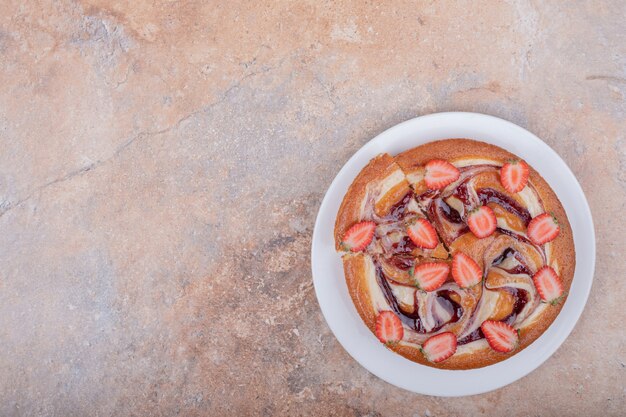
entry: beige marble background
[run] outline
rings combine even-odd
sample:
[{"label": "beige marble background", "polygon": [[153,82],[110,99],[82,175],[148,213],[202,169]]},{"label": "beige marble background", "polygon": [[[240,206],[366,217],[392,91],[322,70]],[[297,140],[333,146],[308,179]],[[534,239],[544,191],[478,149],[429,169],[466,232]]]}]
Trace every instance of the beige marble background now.
[{"label": "beige marble background", "polygon": [[[7,0],[0,2],[0,416],[145,415],[265,415],[554,416],[558,415],[623,416],[626,408],[625,272],[626,132],[626,4],[622,1],[509,1],[455,2],[210,1]],[[480,111],[510,120],[538,134],[563,157],[581,181],[593,211],[598,241],[598,259],[593,289],[583,317],[568,340],[542,367],[516,383],[491,393],[468,398],[442,399],[406,393],[370,375],[345,353],[323,320],[312,287],[309,256],[313,221],[326,188],[345,161],[373,136],[396,123],[418,115],[447,110]]]}]

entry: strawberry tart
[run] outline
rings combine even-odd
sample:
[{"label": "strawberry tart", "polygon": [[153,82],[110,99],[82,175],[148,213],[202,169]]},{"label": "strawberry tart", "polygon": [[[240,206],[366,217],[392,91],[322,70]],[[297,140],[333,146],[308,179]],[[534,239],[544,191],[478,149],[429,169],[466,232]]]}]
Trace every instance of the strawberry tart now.
[{"label": "strawberry tart", "polygon": [[556,318],[564,303],[574,274],[575,254],[572,234],[566,214],[557,196],[543,178],[524,161],[499,147],[468,139],[448,139],[425,144],[394,156],[382,154],[374,158],[362,170],[350,186],[339,209],[334,230],[336,249],[342,256],[347,287],[358,313],[372,333],[390,349],[413,361],[438,368],[465,369],[482,367],[501,361],[522,350],[540,336]]}]

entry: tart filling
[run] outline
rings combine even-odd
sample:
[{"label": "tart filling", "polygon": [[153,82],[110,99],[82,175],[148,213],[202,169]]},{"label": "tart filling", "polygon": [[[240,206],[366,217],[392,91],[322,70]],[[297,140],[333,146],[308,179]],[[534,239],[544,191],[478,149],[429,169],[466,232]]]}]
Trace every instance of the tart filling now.
[{"label": "tart filling", "polygon": [[[431,148],[430,154],[438,157],[414,162],[404,154],[395,159],[386,156],[386,165],[364,183],[360,175],[361,187],[356,192],[360,200],[352,203],[358,207],[351,226],[340,225],[348,211],[350,190],[342,206],[336,227],[337,248],[343,252],[347,283],[357,309],[368,325],[388,347],[413,360],[434,366],[458,369],[482,366],[499,361],[523,348],[538,336],[556,316],[566,295],[558,260],[565,253],[571,264],[574,253],[566,217],[559,202],[538,174],[529,176],[530,169],[524,161],[469,155],[446,159]],[[548,196],[552,206],[556,202],[562,219],[549,214],[543,198],[546,187],[552,194]],[[565,250],[553,251],[551,246],[560,239],[566,241]],[[496,148],[496,156],[511,155],[491,145],[479,144],[486,149]],[[449,140],[458,144],[469,145],[477,142],[466,140]],[[566,271],[568,287],[573,273],[573,266]],[[419,156],[419,148],[408,152]],[[337,233],[342,227],[346,230],[341,236]]]}]

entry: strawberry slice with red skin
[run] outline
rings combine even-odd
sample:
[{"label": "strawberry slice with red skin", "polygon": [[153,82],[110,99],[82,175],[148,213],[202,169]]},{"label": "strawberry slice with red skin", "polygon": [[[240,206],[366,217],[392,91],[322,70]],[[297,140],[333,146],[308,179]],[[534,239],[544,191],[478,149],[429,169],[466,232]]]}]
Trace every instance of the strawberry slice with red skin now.
[{"label": "strawberry slice with red skin", "polygon": [[558,236],[560,229],[558,222],[555,216],[547,213],[543,213],[532,219],[529,224],[527,230],[527,234],[532,242],[538,245],[544,244],[553,240]]},{"label": "strawberry slice with red skin", "polygon": [[487,206],[481,206],[471,211],[468,215],[467,222],[470,229],[475,236],[482,239],[491,235],[495,232],[497,225],[496,217],[492,209]]},{"label": "strawberry slice with red skin", "polygon": [[561,280],[554,269],[549,266],[544,266],[537,271],[533,276],[533,281],[538,292],[542,300],[553,305],[558,304],[561,300],[563,296],[564,290]]},{"label": "strawberry slice with red skin", "polygon": [[354,252],[359,252],[364,250],[372,241],[376,225],[373,221],[363,221],[355,224],[346,232],[341,243],[341,247],[345,250],[348,250]]},{"label": "strawberry slice with red skin", "polygon": [[413,277],[416,287],[423,291],[429,292],[441,287],[449,275],[450,269],[448,264],[441,262],[431,262],[425,263],[413,267],[409,270],[409,274]]},{"label": "strawberry slice with red skin", "polygon": [[460,171],[453,165],[447,161],[439,159],[435,159],[429,161],[425,166],[425,175],[424,179],[426,184],[429,189],[436,190],[441,189],[445,187],[458,179],[460,175]]},{"label": "strawberry slice with red skin", "polygon": [[482,281],[482,272],[478,264],[470,257],[464,253],[458,252],[453,255],[452,266],[452,276],[456,283],[462,288],[466,288],[474,286]]},{"label": "strawberry slice with red skin", "polygon": [[528,166],[524,161],[518,160],[511,160],[503,165],[500,171],[500,181],[504,188],[510,193],[517,193],[524,189],[527,183],[530,171]]},{"label": "strawberry slice with red skin", "polygon": [[443,361],[454,355],[457,349],[457,338],[455,334],[451,332],[444,332],[431,337],[425,341],[421,348],[422,352],[428,361],[435,363],[438,363]]},{"label": "strawberry slice with red skin", "polygon": [[415,245],[422,248],[433,249],[438,245],[439,241],[436,231],[430,222],[424,218],[420,218],[415,221],[408,224],[407,229],[407,234]]},{"label": "strawberry slice with red skin", "polygon": [[488,320],[482,323],[481,328],[491,348],[496,351],[504,353],[510,352],[516,348],[519,344],[519,332],[505,322],[499,321]]},{"label": "strawberry slice with red skin", "polygon": [[389,346],[396,344],[404,337],[404,330],[401,322],[398,316],[393,311],[381,311],[376,318],[376,326],[375,333],[377,338],[383,343]]}]

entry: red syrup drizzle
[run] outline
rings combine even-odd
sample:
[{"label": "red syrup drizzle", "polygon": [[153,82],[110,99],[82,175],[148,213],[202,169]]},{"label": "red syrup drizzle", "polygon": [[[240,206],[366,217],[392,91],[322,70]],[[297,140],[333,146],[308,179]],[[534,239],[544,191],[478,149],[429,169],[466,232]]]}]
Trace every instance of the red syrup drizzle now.
[{"label": "red syrup drizzle", "polygon": [[[512,324],[517,316],[521,311],[524,307],[527,302],[527,295],[526,291],[518,289],[513,289],[507,288],[506,290],[512,293],[516,297],[516,301],[513,310],[510,315],[503,319],[503,321],[510,325]],[[481,339],[486,338],[480,327],[461,339],[457,340],[457,345],[462,345]]]},{"label": "red syrup drizzle", "polygon": [[[528,302],[528,295],[527,291],[516,288],[508,287],[503,289],[512,294],[516,301],[510,314],[501,320],[510,325],[512,324]],[[492,266],[500,265],[508,256],[515,256],[519,263],[520,264],[510,269],[502,269],[511,274],[515,274],[524,273],[532,276],[531,272],[521,259],[518,252],[511,248],[506,248],[503,253],[492,262]],[[478,328],[463,338],[457,341],[457,345],[462,345],[484,338],[484,334],[480,328]]]},{"label": "red syrup drizzle", "polygon": [[[409,254],[417,247],[413,242],[408,236],[404,236],[400,241],[392,245],[393,254]],[[407,268],[401,268],[404,269],[409,269]]]},{"label": "red syrup drizzle", "polygon": [[442,325],[448,323],[454,323],[458,321],[462,317],[463,313],[463,309],[460,304],[459,304],[451,298],[451,295],[456,293],[452,291],[446,290],[442,290],[437,292],[437,297],[445,300],[448,310],[452,310],[452,315],[451,319],[446,322],[441,324]]},{"label": "red syrup drizzle", "polygon": [[509,236],[521,242],[533,245],[533,246],[537,247],[537,246],[533,244],[530,240],[523,236],[507,229],[502,229],[504,228],[497,227],[497,231],[501,233]]},{"label": "red syrup drizzle", "polygon": [[376,268],[376,273],[377,281],[387,302],[405,325],[419,333],[425,333],[424,327],[418,314],[418,303],[417,298],[414,298],[414,310],[412,314],[401,309],[383,272],[381,267],[377,265]]},{"label": "red syrup drizzle", "polygon": [[429,199],[432,199],[438,195],[440,191],[438,190],[428,190],[419,195],[415,198],[420,202],[422,202]]},{"label": "red syrup drizzle", "polygon": [[391,207],[389,214],[384,218],[387,219],[397,221],[404,219],[407,213],[407,207],[410,201],[414,196],[413,191],[409,191],[401,200]]},{"label": "red syrup drizzle", "polygon": [[523,261],[520,254],[515,250],[511,248],[507,248],[503,253],[492,262],[492,266],[497,266],[501,264],[504,260],[510,256],[514,256],[519,264],[514,267],[509,269],[501,268],[505,271],[510,274],[526,274],[532,277],[532,273],[527,266]]},{"label": "red syrup drizzle", "polygon": [[[523,207],[513,199],[506,195],[492,188],[483,188],[476,191],[477,196],[481,204],[485,205],[489,203],[495,203],[499,205],[509,212],[517,216],[523,221],[526,227],[532,218],[528,210]],[[466,209],[471,210],[474,204],[470,200],[467,184],[470,179],[470,177],[460,184],[459,184],[452,195],[462,202]],[[439,206],[446,219],[452,223],[462,223],[463,219],[457,210],[449,206],[443,199],[439,199]],[[429,210],[431,212],[436,209],[436,205],[431,203]]]},{"label": "red syrup drizzle", "polygon": [[444,216],[449,222],[454,223],[459,223],[459,224],[463,222],[460,213],[455,209],[450,206],[443,200],[439,200],[439,207]]},{"label": "red syrup drizzle", "polygon": [[[384,222],[397,222],[403,220],[407,214],[407,206],[414,197],[413,191],[411,190],[397,203],[391,207],[390,212],[387,216],[384,217]],[[409,254],[417,247],[408,236],[404,236],[401,241],[397,242],[392,245],[392,254]],[[401,269],[408,269],[411,265]]]},{"label": "red syrup drizzle", "polygon": [[[430,202],[428,209],[428,213],[433,220],[433,224],[438,231],[445,244],[451,244],[455,238],[470,231],[469,227],[463,222],[461,217],[457,210],[449,206],[446,202],[441,199],[436,199]],[[445,217],[448,222],[463,225],[455,233],[452,237],[446,234],[442,224],[441,217]]]},{"label": "red syrup drizzle", "polygon": [[[418,313],[419,304],[416,293],[414,297],[413,312],[407,312],[401,308],[394,295],[387,278],[379,265],[376,265],[376,273],[377,281],[387,302],[405,325],[419,333],[427,333],[425,328]],[[435,332],[439,330],[445,325],[449,323],[453,323],[459,320],[463,313],[463,308],[451,298],[452,291],[444,290],[437,292],[437,297],[443,299],[444,304],[446,309],[452,312],[452,318],[445,322],[438,322],[430,332]]]},{"label": "red syrup drizzle", "polygon": [[[399,254],[401,258],[396,263],[395,255],[391,257],[390,262],[397,266],[399,268],[405,270],[409,269],[414,263],[414,261],[409,262],[408,255],[417,247],[408,236],[404,236],[399,242],[393,243],[392,248],[391,255]],[[403,220],[407,215],[407,206],[414,197],[413,191],[411,190],[397,203],[391,207],[390,212],[384,219],[385,222],[397,222]]]},{"label": "red syrup drizzle", "polygon": [[400,269],[405,271],[409,269],[415,265],[415,258],[412,256],[400,255],[390,257],[387,261],[395,266]]},{"label": "red syrup drizzle", "polygon": [[485,336],[480,327],[479,327],[471,333],[464,337],[464,338],[457,340],[457,345],[462,345],[473,342],[474,341],[485,338]]},{"label": "red syrup drizzle", "polygon": [[453,195],[460,200],[463,204],[463,205],[469,209],[471,209],[472,203],[470,202],[469,195],[467,189],[467,182],[471,179],[469,178],[462,183],[458,185]]},{"label": "red syrup drizzle", "polygon": [[512,294],[516,300],[512,311],[509,315],[502,320],[511,326],[528,301],[528,296],[527,291],[521,289],[509,287],[505,289]]},{"label": "red syrup drizzle", "polygon": [[[510,287],[504,289],[511,294],[512,294],[515,299],[515,303],[511,313],[502,320],[508,324],[511,325],[527,303],[528,301],[528,295],[527,291],[521,289]],[[497,266],[510,256],[513,256],[520,263],[513,268],[509,269],[502,269],[511,274],[516,274],[523,273],[528,275],[532,275],[531,271],[523,261],[519,253],[515,250],[511,248],[507,248],[501,255],[492,262],[492,266]]]},{"label": "red syrup drizzle", "polygon": [[521,206],[513,199],[491,188],[485,188],[477,190],[477,195],[482,204],[485,205],[491,202],[498,204],[509,212],[519,217],[523,221],[525,226],[527,227],[532,218],[528,210]]}]

